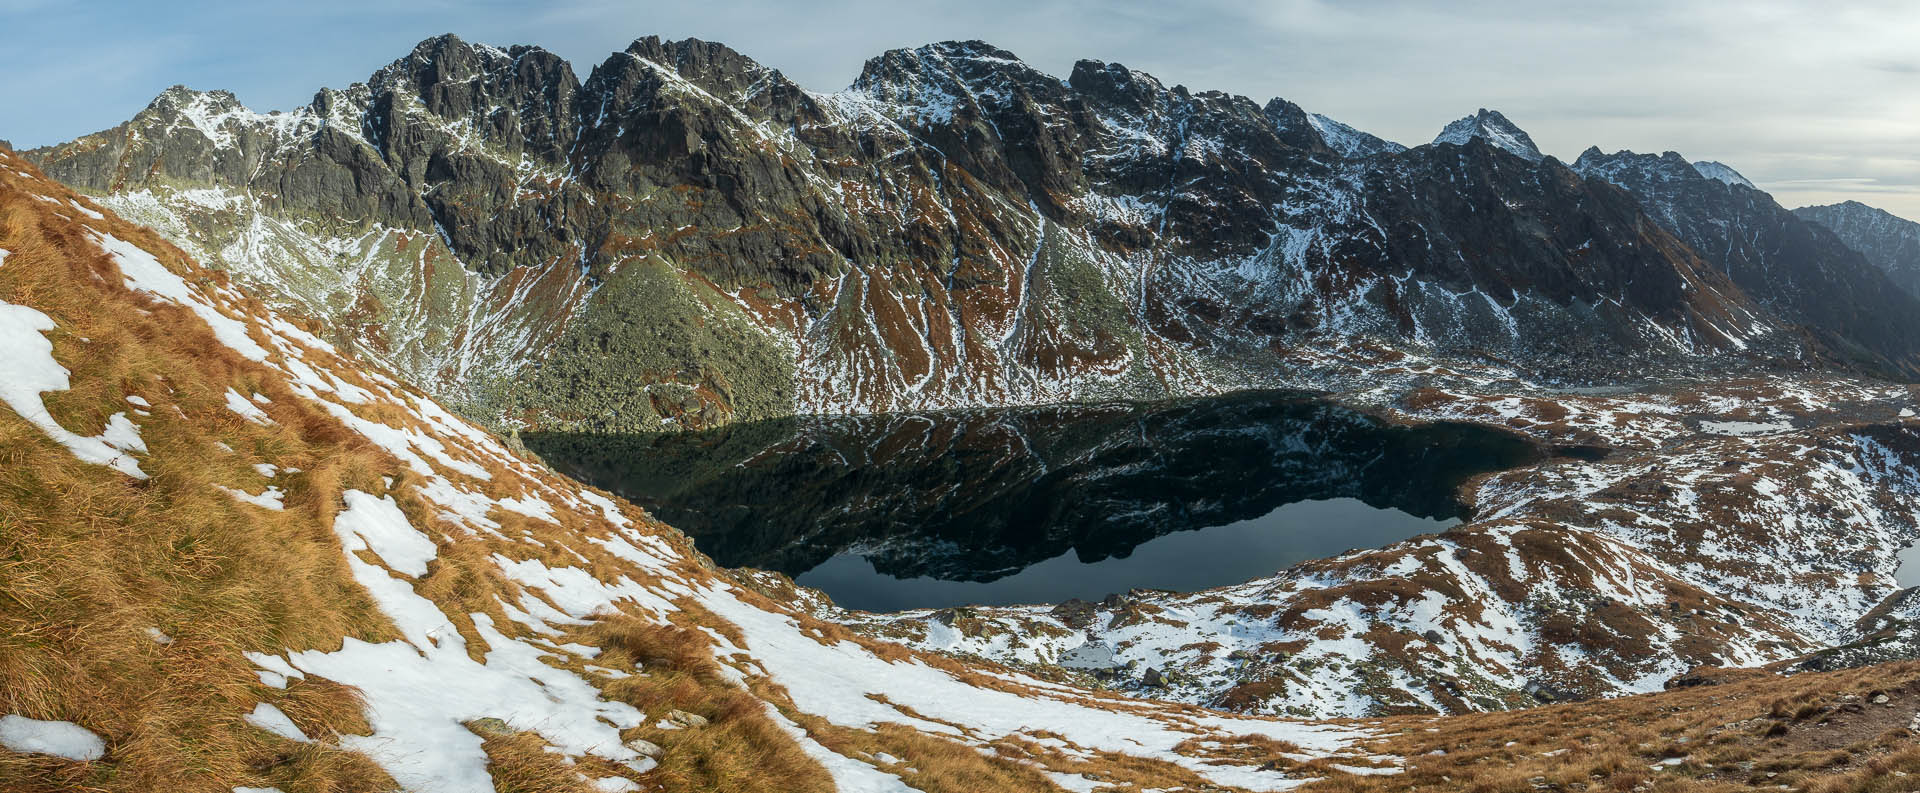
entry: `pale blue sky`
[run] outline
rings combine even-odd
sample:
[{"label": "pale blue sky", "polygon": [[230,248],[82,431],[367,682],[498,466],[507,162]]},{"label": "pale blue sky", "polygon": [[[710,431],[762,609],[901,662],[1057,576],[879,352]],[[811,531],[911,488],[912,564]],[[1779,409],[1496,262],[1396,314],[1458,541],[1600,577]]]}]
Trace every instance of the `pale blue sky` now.
[{"label": "pale blue sky", "polygon": [[536,43],[571,59],[582,77],[608,53],[645,34],[723,41],[815,90],[837,90],[852,80],[864,59],[890,48],[956,38],[985,38],[1060,76],[1080,57],[1116,61],[1192,87],[1288,100],[1409,145],[1427,141],[1447,122],[1483,106],[1500,109],[1529,132],[1546,152],[1570,160],[1588,145],[1681,153],[1730,163],[1790,206],[1854,198],[1920,219],[1920,10],[1920,4],[1896,0],[1831,4],[1811,0],[1687,1],[1605,0],[1563,4],[1528,0],[1203,0],[1183,3],[1140,0],[977,0],[965,3],[841,0],[808,3],[774,0],[500,2],[496,0],[163,3],[0,0],[0,28],[9,32],[0,56],[0,135],[23,147],[52,143],[111,126],[131,115],[169,84],[230,89],[257,110],[303,105],[320,86],[344,87],[408,51],[418,40],[444,32],[499,45]]}]

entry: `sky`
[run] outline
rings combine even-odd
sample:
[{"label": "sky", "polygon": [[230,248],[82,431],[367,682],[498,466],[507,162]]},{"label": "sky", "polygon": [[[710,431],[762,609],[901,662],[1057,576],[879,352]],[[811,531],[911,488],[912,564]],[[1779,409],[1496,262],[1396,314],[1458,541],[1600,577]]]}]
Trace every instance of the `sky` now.
[{"label": "sky", "polygon": [[1530,133],[1542,150],[1569,162],[1587,147],[1675,152],[1732,165],[1789,207],[1854,199],[1920,220],[1920,2],[1867,0],[1841,4],[1808,0],[1592,0],[1569,4],[1550,0],[1109,0],[977,0],[937,3],[908,0],[676,0],[392,0],[155,2],[0,0],[0,29],[9,31],[0,64],[0,136],[23,148],[66,140],[125,121],[170,84],[229,89],[257,111],[303,106],[320,86],[344,87],[408,52],[420,39],[447,32],[495,45],[537,44],[568,58],[581,75],[640,35],[722,41],[815,91],[836,91],[853,81],[866,57],[944,39],[982,39],[1012,51],[1037,68],[1064,77],[1079,58],[1116,62],[1189,87],[1286,100],[1410,146],[1428,141],[1448,122],[1484,107],[1498,109]]}]

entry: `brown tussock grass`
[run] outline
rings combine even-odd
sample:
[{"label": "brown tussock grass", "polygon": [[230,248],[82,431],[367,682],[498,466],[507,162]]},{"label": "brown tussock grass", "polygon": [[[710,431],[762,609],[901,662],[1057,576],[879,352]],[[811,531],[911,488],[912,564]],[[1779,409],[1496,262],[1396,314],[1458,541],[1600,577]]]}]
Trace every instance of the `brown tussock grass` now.
[{"label": "brown tussock grass", "polygon": [[[735,793],[763,790],[830,791],[834,789],[824,769],[804,754],[767,714],[766,706],[750,693],[727,682],[712,654],[708,637],[695,630],[622,616],[601,620],[583,629],[585,640],[604,649],[595,664],[605,666],[637,665],[640,673],[605,685],[602,690],[611,698],[631,704],[648,714],[648,723],[622,734],[625,739],[642,738],[665,749],[658,766],[644,778],[667,791],[712,791]],[[687,711],[710,720],[707,726],[667,730],[656,726],[672,710]]]},{"label": "brown tussock grass", "polygon": [[[299,683],[284,693],[261,686],[241,652],[337,646],[341,636],[381,637],[389,628],[344,571],[334,538],[314,530],[338,498],[336,468],[373,465],[302,436],[301,405],[250,362],[214,342],[207,325],[189,312],[121,289],[117,268],[80,229],[84,225],[152,246],[152,234],[112,219],[97,221],[32,197],[27,190],[66,194],[0,170],[0,247],[12,252],[0,270],[0,300],[41,310],[59,325],[49,336],[57,360],[72,372],[70,390],[43,394],[50,414],[75,433],[97,434],[113,414],[137,410],[124,397],[137,394],[152,403],[151,416],[135,418],[150,452],[138,460],[151,479],[142,482],[79,460],[9,410],[0,410],[0,712],[77,722],[107,740],[107,757],[89,765],[40,756],[0,755],[0,789],[227,791],[235,784],[286,782],[291,790],[370,790],[391,785],[384,775],[358,754],[321,746],[293,746],[242,721],[257,701],[278,701],[305,729],[366,730],[356,698],[337,687]],[[243,505],[213,487],[217,484],[258,492],[268,484],[251,463],[309,460],[309,473],[273,480],[288,491],[289,510],[277,513]],[[283,423],[264,426],[241,421],[222,401],[229,385],[242,393],[267,392],[275,403],[261,407]],[[173,638],[165,645],[148,636],[151,627]]]},{"label": "brown tussock grass", "polygon": [[[541,559],[552,567],[585,566],[597,574],[629,570],[580,538],[606,529],[561,507],[552,522],[494,509],[501,535],[538,539],[545,548],[483,538],[448,523],[413,491],[417,473],[293,392],[283,377],[222,347],[191,311],[124,290],[116,266],[58,208],[0,183],[0,246],[12,252],[0,273],[0,299],[42,310],[60,326],[50,334],[58,361],[74,372],[72,390],[45,395],[51,412],[70,431],[93,434],[136,393],[152,403],[152,416],[137,419],[150,452],[138,459],[151,478],[143,483],[80,461],[8,411],[0,411],[0,658],[0,711],[78,722],[107,740],[108,755],[93,764],[0,754],[0,789],[226,791],[236,784],[276,784],[289,791],[378,790],[392,785],[365,757],[323,745],[287,743],[243,722],[255,702],[271,701],[316,740],[370,731],[355,691],[324,680],[294,681],[284,692],[261,685],[242,652],[339,648],[343,635],[380,643],[398,635],[346,572],[331,525],[347,488],[393,496],[413,524],[438,541],[439,555],[415,589],[444,607],[478,661],[487,650],[466,614],[485,613],[509,636],[523,632],[499,607],[526,594],[501,576],[492,554]],[[589,642],[610,648],[600,663],[642,663],[645,673],[608,687],[608,694],[642,707],[656,721],[672,708],[699,713],[713,722],[696,730],[634,729],[668,750],[646,781],[667,791],[829,790],[829,779],[767,716],[764,705],[717,674],[705,634],[627,617],[582,629]],[[487,742],[502,789],[575,790],[573,775],[552,783],[552,758],[531,734]],[[530,483],[499,460],[472,454],[492,476],[483,479],[435,466],[454,485],[497,499],[524,495]],[[147,248],[190,279],[224,283],[224,276],[199,270],[148,232],[111,219],[90,225]],[[354,415],[393,426],[426,429],[410,411],[379,401],[345,406]],[[270,484],[284,489],[284,513],[239,504],[215,484],[258,492]],[[249,423],[224,406],[228,387],[245,396],[262,393],[272,425]],[[344,365],[331,374],[380,394],[382,385]],[[258,461],[304,469],[268,480],[250,467]],[[164,646],[146,636],[150,626],[174,637]],[[658,528],[629,508],[630,517],[658,533]],[[62,193],[58,186],[33,184],[28,189]]]},{"label": "brown tussock grass", "polygon": [[[578,777],[580,769],[568,764],[561,756],[546,751],[546,742],[535,733],[518,732],[507,735],[491,735],[470,726],[472,730],[483,737],[482,747],[489,759],[488,768],[496,793],[595,793],[595,788]],[[597,775],[613,776],[618,774],[601,772]]]},{"label": "brown tussock grass", "polygon": [[[151,401],[151,416],[136,418],[150,453],[138,457],[146,482],[82,462],[9,411],[0,410],[0,711],[76,722],[105,738],[108,755],[91,764],[0,752],[0,790],[227,791],[236,784],[275,785],[290,792],[387,790],[393,783],[364,757],[326,745],[334,735],[369,732],[356,691],[322,680],[293,681],[284,691],[263,686],[242,653],[339,648],[345,635],[375,643],[398,638],[394,629],[347,573],[331,525],[349,488],[393,497],[412,523],[437,541],[439,554],[415,588],[449,613],[477,661],[488,651],[467,614],[488,614],[503,633],[525,637],[525,629],[506,619],[499,602],[542,595],[506,581],[492,558],[496,552],[613,577],[633,569],[581,539],[606,532],[605,525],[559,506],[553,522],[496,509],[490,515],[505,537],[537,539],[543,546],[496,540],[451,524],[414,492],[420,475],[292,390],[283,376],[225,349],[190,310],[123,289],[118,268],[84,232],[89,226],[146,248],[190,281],[225,284],[225,276],[199,269],[149,232],[112,219],[82,222],[26,192],[71,195],[52,183],[27,183],[0,170],[0,247],[12,252],[0,272],[0,300],[34,307],[55,320],[54,357],[74,373],[71,390],[45,395],[50,414],[75,433],[96,434],[132,393]],[[647,711],[649,725],[629,731],[667,749],[648,786],[669,791],[827,791],[831,780],[768,716],[765,705],[718,673],[705,633],[619,616],[576,629],[579,639],[608,649],[595,664],[642,669],[606,691]],[[521,734],[487,740],[491,769],[503,790],[579,790],[571,771],[562,777],[537,735]],[[434,466],[454,485],[497,499],[522,496],[535,484],[508,462],[475,453],[487,478]],[[290,743],[246,724],[243,717],[260,701],[273,702],[318,743]],[[346,404],[359,418],[425,431],[424,420],[394,403]],[[226,390],[265,395],[271,424],[250,423],[224,406]],[[240,504],[214,485],[258,492],[270,484],[285,490],[283,513]],[[706,727],[664,731],[651,725],[675,708],[711,719]],[[627,518],[693,557],[687,541],[628,507]],[[378,394],[391,390],[347,364],[329,374]],[[262,461],[304,470],[267,479],[251,468]],[[717,618],[689,610],[687,618],[739,634]],[[149,626],[173,637],[168,645],[148,638]],[[576,658],[550,661],[586,675]],[[679,562],[691,579],[711,574]]]},{"label": "brown tussock grass", "polygon": [[[1396,717],[1379,722],[1387,734],[1364,748],[1407,759],[1407,773],[1391,776],[1330,775],[1302,790],[1357,792],[1428,790],[1527,791],[1547,789],[1609,791],[1730,791],[1777,787],[1832,793],[1920,789],[1920,778],[1893,776],[1920,761],[1920,751],[1904,725],[1920,701],[1920,663],[1909,662],[1829,673],[1738,679],[1730,683],[1613,700],[1594,701],[1516,711],[1448,717]],[[1888,705],[1871,705],[1871,696],[1889,692],[1896,698]]]}]

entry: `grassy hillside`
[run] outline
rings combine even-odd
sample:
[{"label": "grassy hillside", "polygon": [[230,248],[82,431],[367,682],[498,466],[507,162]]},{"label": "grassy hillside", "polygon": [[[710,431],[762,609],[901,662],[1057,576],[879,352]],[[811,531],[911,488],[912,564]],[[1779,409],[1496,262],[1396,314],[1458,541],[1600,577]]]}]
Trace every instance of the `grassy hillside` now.
[{"label": "grassy hillside", "polygon": [[1909,723],[1920,700],[1920,667],[1908,665],[1785,679],[1766,677],[1663,695],[1482,716],[1319,722],[1247,717],[1093,691],[879,642],[809,616],[814,597],[778,577],[715,570],[677,531],[519,455],[414,390],[339,354],[298,319],[275,314],[145,230],[103,213],[0,148],[0,562],[0,791],[511,790],[523,793],[686,791],[1276,790],[1307,784],[1338,790],[1730,789],[1771,783],[1816,790],[1907,790],[1917,763]]},{"label": "grassy hillside", "polygon": [[[46,419],[78,436],[97,436],[119,417],[137,426],[137,477],[83,460],[13,408],[0,417],[0,713],[78,723],[105,740],[105,757],[82,764],[44,754],[0,752],[0,789],[226,791],[237,785],[274,785],[287,792],[391,789],[395,780],[351,739],[376,734],[356,689],[315,675],[283,677],[250,663],[248,654],[396,642],[405,632],[355,578],[353,560],[379,564],[378,552],[348,558],[333,528],[348,493],[389,501],[434,550],[412,588],[441,607],[477,662],[485,659],[481,624],[517,629],[515,604],[532,595],[505,579],[494,554],[504,550],[524,564],[613,564],[613,554],[577,539],[631,520],[597,495],[565,493],[565,484],[432,406],[424,397],[335,356],[324,343],[227,288],[224,276],[199,269],[152,233],[104,216],[0,152],[0,293],[8,344],[42,336],[71,386],[41,395]],[[617,615],[591,623],[519,633],[602,648],[594,658],[549,655],[559,669],[647,667],[651,674],[604,680],[601,694],[647,711],[685,709],[713,720],[706,730],[676,732],[639,724],[620,737],[648,736],[664,749],[647,773],[590,756],[566,763],[515,719],[469,719],[499,790],[590,791],[581,777],[643,779],[664,790],[827,790],[830,778],[772,723],[760,703],[718,674],[703,635],[659,621]],[[126,286],[114,240],[148,253],[192,292],[180,302]],[[311,741],[289,740],[255,726],[247,717],[262,703],[274,706]],[[201,315],[208,311],[245,329],[240,348],[270,352],[259,362],[227,343]],[[686,554],[677,535],[642,520],[634,534]],[[443,488],[463,516],[421,494],[423,487]],[[45,331],[23,330],[27,311],[44,318]],[[573,498],[558,509],[533,501]],[[523,514],[501,503],[528,499]]]}]

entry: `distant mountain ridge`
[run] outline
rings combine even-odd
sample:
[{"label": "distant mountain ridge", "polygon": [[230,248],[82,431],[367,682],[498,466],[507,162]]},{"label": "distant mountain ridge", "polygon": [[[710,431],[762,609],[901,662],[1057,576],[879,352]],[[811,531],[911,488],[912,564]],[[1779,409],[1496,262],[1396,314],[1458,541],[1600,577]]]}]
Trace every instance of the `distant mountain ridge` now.
[{"label": "distant mountain ridge", "polygon": [[495,425],[593,431],[653,430],[801,413],[852,413],[1213,393],[1249,387],[1336,387],[1377,381],[1387,354],[1387,375],[1416,383],[1444,372],[1607,381],[1663,361],[1662,372],[1757,366],[1845,366],[1873,372],[1915,371],[1920,327],[1807,310],[1878,289],[1879,274],[1825,265],[1828,249],[1758,267],[1810,291],[1802,300],[1759,294],[1695,248],[1712,241],[1694,225],[1648,221],[1648,199],[1539,154],[1527,134],[1494,110],[1451,124],[1434,145],[1406,149],[1276,99],[1267,102],[1166,84],[1118,64],[1081,60],[1064,81],[984,42],[945,42],[873,57],[847,91],[815,94],[719,43],[641,38],[579,80],[566,62],[538,47],[491,48],[443,35],[344,90],[327,89],[293,113],[254,114],[225,93],[170,89],[124,126],[27,154],[47,170],[282,300],[326,319],[334,334]]},{"label": "distant mountain ridge", "polygon": [[1579,172],[1616,183],[1638,197],[1647,213],[1694,249],[1718,271],[1726,273],[1748,295],[1775,314],[1799,318],[1808,331],[1842,354],[1858,361],[1911,359],[1910,339],[1920,332],[1920,316],[1914,313],[1913,296],[1895,287],[1881,272],[1822,226],[1804,222],[1742,179],[1734,181],[1708,176],[1676,152],[1657,155],[1621,151],[1609,156],[1592,147],[1572,166]]},{"label": "distant mountain ridge", "polygon": [[1901,286],[1908,294],[1920,296],[1920,224],[1856,201],[1848,201],[1839,204],[1803,207],[1793,210],[1796,215],[1831,230],[1844,242],[1886,273],[1893,282]]}]

